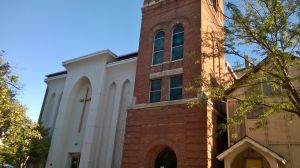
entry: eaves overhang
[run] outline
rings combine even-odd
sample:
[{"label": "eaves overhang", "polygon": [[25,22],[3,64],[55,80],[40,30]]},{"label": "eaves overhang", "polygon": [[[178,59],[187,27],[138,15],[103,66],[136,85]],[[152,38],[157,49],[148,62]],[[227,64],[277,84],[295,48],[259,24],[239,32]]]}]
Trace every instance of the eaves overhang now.
[{"label": "eaves overhang", "polygon": [[267,153],[271,156],[279,161],[284,164],[288,163],[287,162],[287,160],[270,149],[260,144],[254,140],[248,137],[246,137],[244,138],[235,144],[219,155],[217,157],[218,160],[224,160],[225,157],[228,156],[237,150],[241,147],[245,145],[249,145],[252,146],[261,151]]},{"label": "eaves overhang", "polygon": [[101,55],[109,55],[115,59],[117,58],[117,55],[113,53],[113,52],[108,49],[107,49],[105,50],[104,50],[96,52],[86,55],[72,59],[68,60],[63,62],[63,66],[65,66],[72,63],[78,62],[83,60],[88,59]]}]

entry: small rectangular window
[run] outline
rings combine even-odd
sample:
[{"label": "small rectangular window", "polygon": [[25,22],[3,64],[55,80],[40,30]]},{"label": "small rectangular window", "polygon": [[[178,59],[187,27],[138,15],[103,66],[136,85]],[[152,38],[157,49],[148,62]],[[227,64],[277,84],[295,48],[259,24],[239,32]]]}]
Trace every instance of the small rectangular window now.
[{"label": "small rectangular window", "polygon": [[170,100],[177,100],[182,99],[182,76],[174,76],[176,77],[171,77],[170,80]]},{"label": "small rectangular window", "polygon": [[150,103],[159,102],[160,102],[161,96],[161,79],[157,79],[155,80],[151,80],[150,89]]}]

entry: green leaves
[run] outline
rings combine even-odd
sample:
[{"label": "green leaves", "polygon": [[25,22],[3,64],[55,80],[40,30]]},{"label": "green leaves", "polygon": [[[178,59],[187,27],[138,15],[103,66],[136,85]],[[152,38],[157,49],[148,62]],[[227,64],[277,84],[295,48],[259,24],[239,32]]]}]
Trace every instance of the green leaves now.
[{"label": "green leaves", "polygon": [[14,75],[11,75],[10,67],[8,63],[4,63],[2,56],[0,56],[0,143],[0,164],[7,163],[14,165],[19,168],[24,167],[30,158],[30,161],[36,161],[42,158],[47,154],[50,140],[46,138],[47,134],[47,131],[37,124],[31,121],[26,115],[26,108],[19,102],[15,98],[15,93],[19,90],[18,85],[18,77]]},{"label": "green leaves", "polygon": [[[299,0],[243,0],[239,6],[231,2],[226,3],[227,13],[225,14],[225,24],[224,28],[221,32],[203,32],[202,45],[204,49],[199,57],[202,61],[196,61],[204,64],[217,57],[223,58],[224,52],[229,59],[237,61],[238,69],[233,70],[236,72],[227,72],[227,67],[212,71],[208,67],[199,77],[194,80],[196,84],[195,88],[189,87],[189,90],[197,91],[201,90],[203,96],[199,97],[199,100],[189,103],[190,106],[203,104],[207,101],[220,101],[225,100],[237,102],[235,109],[231,109],[227,124],[229,126],[242,123],[248,116],[254,116],[258,120],[256,127],[262,127],[268,118],[278,112],[287,112],[300,117],[300,59],[300,4]],[[221,46],[219,50],[214,48],[216,46]],[[212,33],[216,34],[211,37]],[[225,32],[225,36],[221,35]],[[247,61],[247,65],[243,64]],[[220,127],[224,128],[224,125]]]}]

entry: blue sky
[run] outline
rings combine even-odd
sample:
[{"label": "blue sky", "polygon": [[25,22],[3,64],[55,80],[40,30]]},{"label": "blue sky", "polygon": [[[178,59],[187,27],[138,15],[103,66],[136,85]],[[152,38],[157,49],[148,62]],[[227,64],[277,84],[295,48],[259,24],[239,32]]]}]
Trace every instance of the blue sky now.
[{"label": "blue sky", "polygon": [[27,106],[29,117],[37,122],[46,88],[44,81],[46,74],[64,70],[61,64],[63,61],[108,48],[117,54],[124,54],[137,51],[138,47],[141,21],[141,9],[143,0],[44,0],[0,0],[0,50],[5,50],[5,60],[11,63],[13,72],[20,77],[20,82],[24,85],[18,97],[23,104]]},{"label": "blue sky", "polygon": [[0,49],[6,51],[5,58],[13,67],[12,71],[20,77],[20,81],[24,86],[18,97],[23,104],[27,106],[29,117],[37,121],[42,103],[46,86],[44,82],[45,75],[51,73],[63,70],[61,63],[63,61],[97,51],[109,48],[117,54],[122,54],[137,51],[138,47],[141,19],[141,12],[142,0],[74,0],[28,0],[24,1],[20,0],[0,0]]}]

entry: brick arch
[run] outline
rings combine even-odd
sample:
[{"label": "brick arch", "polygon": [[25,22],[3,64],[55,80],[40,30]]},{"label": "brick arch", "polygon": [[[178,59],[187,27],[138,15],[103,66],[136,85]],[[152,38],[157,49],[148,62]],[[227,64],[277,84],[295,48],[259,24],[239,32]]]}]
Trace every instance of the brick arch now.
[{"label": "brick arch", "polygon": [[166,35],[169,34],[169,28],[168,24],[169,26],[168,22],[162,22],[160,23],[159,23],[155,25],[150,28],[150,33],[148,34],[148,38],[150,41],[151,42],[153,41],[154,37],[156,34],[157,33],[160,31],[164,31]]},{"label": "brick arch", "polygon": [[173,19],[168,23],[168,27],[169,31],[170,31],[172,32],[174,27],[177,25],[181,25],[185,28],[191,26],[191,22],[190,19],[189,19],[185,17],[178,17],[174,19]]},{"label": "brick arch", "polygon": [[174,151],[175,154],[177,159],[177,167],[183,167],[183,163],[184,161],[182,153],[180,149],[181,148],[178,148],[176,144],[171,141],[173,140],[167,139],[159,139],[147,145],[149,147],[146,147],[143,154],[142,167],[147,168],[151,168],[155,167],[155,160],[158,154],[166,148],[169,148]]},{"label": "brick arch", "polygon": [[150,33],[148,35],[148,39],[151,40],[152,40],[155,34],[160,31],[164,31],[166,35],[171,35],[174,27],[175,26],[179,24],[180,24],[184,27],[188,27],[191,26],[191,21],[186,17],[178,17],[176,18],[171,20],[167,22],[161,22],[157,24],[156,24],[150,28]]}]

